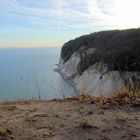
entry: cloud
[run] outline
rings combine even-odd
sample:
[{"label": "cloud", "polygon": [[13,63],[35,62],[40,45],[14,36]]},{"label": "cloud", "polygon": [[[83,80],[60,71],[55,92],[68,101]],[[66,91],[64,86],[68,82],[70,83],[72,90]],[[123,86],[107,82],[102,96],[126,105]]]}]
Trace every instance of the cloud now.
[{"label": "cloud", "polygon": [[[137,27],[140,25],[140,20],[137,13],[140,13],[140,9],[139,7],[140,3],[139,0],[0,0],[0,46],[10,46],[10,44],[14,44],[12,46],[34,46],[37,44],[36,40],[44,41],[42,40],[48,41],[43,43],[44,47],[50,39],[49,45],[55,44],[59,45],[68,40],[87,33],[96,31],[112,29],[117,28],[122,29],[120,28]],[[23,43],[27,41],[28,43]]]},{"label": "cloud", "polygon": [[114,3],[119,0],[2,0],[0,1],[0,5],[1,13],[0,11],[1,22],[4,18],[4,22],[7,22],[12,25],[21,26],[28,26],[26,27],[32,26],[34,27],[39,26],[44,28],[46,25],[46,28],[69,29],[78,29],[82,28],[93,29],[95,28],[96,31],[97,27],[100,30],[107,28],[115,28],[116,24],[116,18],[113,12],[114,8]]},{"label": "cloud", "polygon": [[[76,0],[78,1],[70,0],[72,1],[64,0],[42,0],[38,1],[28,0],[7,0],[0,2],[1,6],[2,15],[3,13],[6,15],[10,15],[10,17],[13,17],[13,21],[11,22],[14,22],[14,18],[16,18],[16,20],[24,20],[23,22],[32,24],[33,25],[48,25],[48,22],[54,21],[56,24],[65,23],[71,22],[76,25],[75,26],[76,28],[79,23],[86,23],[86,22],[90,24],[93,22],[93,24],[103,16],[99,9],[98,10],[97,4],[95,0]],[[62,24],[61,26],[67,26]]]}]

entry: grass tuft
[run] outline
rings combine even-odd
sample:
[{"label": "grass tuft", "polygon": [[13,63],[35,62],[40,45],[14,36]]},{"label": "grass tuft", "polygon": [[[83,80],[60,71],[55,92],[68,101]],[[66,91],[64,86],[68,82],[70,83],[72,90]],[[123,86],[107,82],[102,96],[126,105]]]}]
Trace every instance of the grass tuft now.
[{"label": "grass tuft", "polygon": [[111,97],[105,97],[102,95],[99,97],[94,97],[89,95],[85,92],[80,92],[77,98],[80,102],[86,102],[91,101],[89,102],[94,103],[98,105],[100,109],[101,108],[105,108],[103,107],[108,104],[108,105],[113,106],[124,106],[137,107],[139,106],[140,108],[140,90],[136,89],[138,90],[133,90],[129,88],[126,86],[124,86],[124,87],[118,90],[117,90],[115,95]]},{"label": "grass tuft", "polygon": [[5,129],[4,128],[0,128],[0,136],[5,136],[7,133]]},{"label": "grass tuft", "polygon": [[78,99],[80,102],[84,102],[91,101],[92,97],[85,92],[83,91],[82,90],[79,94]]}]

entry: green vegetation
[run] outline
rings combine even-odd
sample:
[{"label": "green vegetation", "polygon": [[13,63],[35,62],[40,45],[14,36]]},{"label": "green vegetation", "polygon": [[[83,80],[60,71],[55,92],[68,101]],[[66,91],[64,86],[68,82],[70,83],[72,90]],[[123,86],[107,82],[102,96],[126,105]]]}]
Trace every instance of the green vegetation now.
[{"label": "green vegetation", "polygon": [[[62,49],[61,55],[64,60],[64,62],[68,61],[72,54],[77,51],[81,54],[81,60],[79,64],[78,69],[79,73],[81,74],[90,66],[98,62],[102,62],[107,65],[108,71],[112,71],[116,70],[123,71],[135,71],[140,72],[140,28],[137,29],[121,30],[104,31],[98,32],[97,32],[77,38],[66,43],[64,45]],[[88,54],[86,54],[86,51],[90,48],[96,49],[92,53]],[[84,53],[85,55],[86,56],[82,57],[82,53]]]}]

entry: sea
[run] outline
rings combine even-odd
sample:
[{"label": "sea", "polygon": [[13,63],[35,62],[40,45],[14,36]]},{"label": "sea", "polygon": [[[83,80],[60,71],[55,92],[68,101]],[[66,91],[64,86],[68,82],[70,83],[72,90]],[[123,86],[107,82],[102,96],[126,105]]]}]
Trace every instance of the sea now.
[{"label": "sea", "polygon": [[38,99],[44,100],[61,99],[68,98],[76,95],[75,94],[73,87],[62,78],[60,74],[54,71],[54,70],[57,66],[55,65],[58,64],[61,50],[61,48],[57,47],[58,48],[53,48],[48,48],[5,48],[1,48],[0,51],[0,101],[12,101],[17,100]]}]

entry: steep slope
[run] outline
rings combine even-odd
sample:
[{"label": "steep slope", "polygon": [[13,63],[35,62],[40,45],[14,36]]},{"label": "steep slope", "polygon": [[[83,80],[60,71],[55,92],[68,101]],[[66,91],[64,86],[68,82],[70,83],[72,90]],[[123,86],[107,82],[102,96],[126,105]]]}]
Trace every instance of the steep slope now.
[{"label": "steep slope", "polygon": [[121,88],[126,84],[132,87],[137,84],[139,88],[140,76],[140,28],[137,29],[121,30],[103,31],[97,32],[79,37],[64,44],[62,48],[59,64],[60,71],[64,74],[71,80],[73,81],[77,89],[77,90],[86,92],[86,93],[98,96],[102,94],[107,95],[111,95],[117,90]]}]

